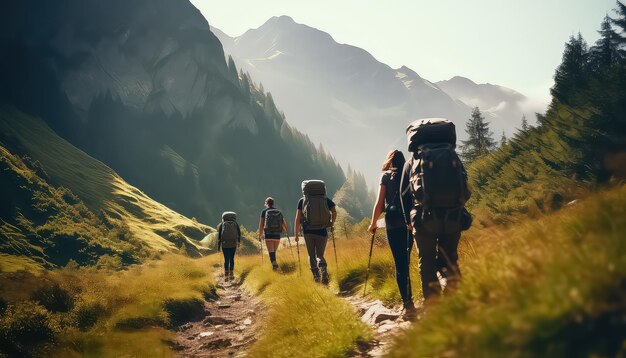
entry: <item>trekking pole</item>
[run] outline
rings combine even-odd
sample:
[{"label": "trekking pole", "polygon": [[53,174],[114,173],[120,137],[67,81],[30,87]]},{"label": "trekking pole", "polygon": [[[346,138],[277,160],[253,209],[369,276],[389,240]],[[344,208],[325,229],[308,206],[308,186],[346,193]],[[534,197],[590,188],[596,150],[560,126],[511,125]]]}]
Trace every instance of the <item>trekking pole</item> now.
[{"label": "trekking pole", "polygon": [[298,242],[296,244],[298,260],[299,274],[300,277],[301,275],[301,264],[299,250],[299,246],[300,246]]},{"label": "trekking pole", "polygon": [[259,240],[260,250],[261,260],[262,266],[263,264],[263,254],[264,256],[263,251],[263,245],[262,240]]},{"label": "trekking pole", "polygon": [[338,263],[336,247],[334,232],[334,230],[331,230],[331,234],[333,243],[334,252],[335,260],[336,264],[337,278],[339,278]]},{"label": "trekking pole", "polygon": [[288,234],[287,232],[287,237],[289,245],[290,251],[291,251],[292,259],[294,259],[295,262],[295,257],[293,253],[292,245]]},{"label": "trekking pole", "polygon": [[364,287],[364,293],[363,295],[365,298],[367,285],[370,269],[371,261],[373,249],[375,234],[375,232],[374,232],[371,237],[371,241],[370,246],[368,263],[366,273],[366,275]]}]

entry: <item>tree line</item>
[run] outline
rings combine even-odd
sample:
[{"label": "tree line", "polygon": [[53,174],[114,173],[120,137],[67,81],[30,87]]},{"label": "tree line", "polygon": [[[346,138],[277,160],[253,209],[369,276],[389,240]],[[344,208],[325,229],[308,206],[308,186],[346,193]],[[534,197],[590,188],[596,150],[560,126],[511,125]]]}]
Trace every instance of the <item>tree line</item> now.
[{"label": "tree line", "polygon": [[512,138],[502,137],[498,146],[479,108],[474,108],[466,127],[468,139],[462,142],[461,153],[467,162],[471,185],[476,189],[470,203],[478,213],[485,212],[496,220],[503,220],[511,214],[520,213],[531,215],[557,209],[570,199],[577,197],[581,190],[588,190],[613,180],[623,179],[625,162],[623,158],[626,151],[626,19],[626,6],[619,1],[612,17],[608,15],[602,20],[599,31],[600,37],[593,45],[589,46],[580,33],[570,38],[565,47],[561,63],[555,71],[550,104],[544,114],[537,114],[537,126],[530,126],[524,117],[522,121],[522,126]]}]

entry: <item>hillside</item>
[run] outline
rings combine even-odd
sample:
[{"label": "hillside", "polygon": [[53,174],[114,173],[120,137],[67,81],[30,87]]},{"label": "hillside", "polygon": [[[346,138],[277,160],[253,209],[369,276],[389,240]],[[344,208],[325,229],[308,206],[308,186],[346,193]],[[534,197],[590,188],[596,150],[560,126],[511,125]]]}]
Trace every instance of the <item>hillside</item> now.
[{"label": "hillside", "polygon": [[[512,126],[519,127],[521,118],[526,110],[523,106],[527,99],[524,95],[512,89],[494,84],[486,83],[478,84],[466,77],[456,76],[448,80],[440,81],[434,83],[440,88],[452,97],[462,102],[471,107],[477,106],[483,111],[488,113],[497,118],[491,126],[492,131],[497,134],[504,132],[509,135],[513,134]],[[529,112],[524,115],[530,118],[534,118],[534,113]],[[509,123],[505,123],[508,119]]]},{"label": "hillside", "polygon": [[[419,117],[445,117],[453,120],[459,129],[463,129],[474,105],[460,100],[406,66],[395,69],[379,61],[365,50],[348,44],[337,43],[330,34],[304,24],[297,23],[289,16],[271,17],[259,28],[251,29],[236,37],[231,37],[215,27],[210,28],[223,44],[225,53],[233,57],[235,63],[262,83],[273,95],[277,105],[285,111],[286,116],[295,127],[305,132],[316,142],[321,142],[344,166],[348,165],[365,174],[369,185],[376,184],[379,174],[377,170],[378,164],[372,165],[371,160],[381,161],[390,149],[404,149],[404,132],[409,122]],[[504,129],[509,137],[519,125],[522,113],[501,116],[484,111],[495,133],[501,133]],[[459,130],[459,138],[465,139],[464,130]]]},{"label": "hillside", "polygon": [[[182,252],[195,257],[200,253],[197,243],[212,229],[189,219],[156,202],[118,176],[113,170],[79,150],[58,136],[42,121],[22,113],[12,107],[2,106],[0,110],[0,189],[3,199],[0,203],[0,252],[18,256],[46,267],[66,265],[70,259],[82,265],[97,263],[100,257],[104,255],[120,259],[122,264],[135,263],[163,252]],[[3,264],[1,270],[12,270]]]},{"label": "hillside", "polygon": [[226,63],[220,42],[210,31],[206,20],[188,1],[144,0],[129,2],[118,0],[107,2],[74,0],[57,4],[28,1],[2,3],[0,9],[0,99],[24,112],[41,118],[61,137],[112,168],[131,184],[176,211],[204,222],[217,223],[223,210],[236,210],[245,226],[255,225],[265,197],[273,195],[281,206],[292,208],[300,195],[300,182],[311,177],[325,179],[332,194],[344,183],[345,175],[333,158],[316,147],[306,136],[289,126],[267,93],[249,77]]}]

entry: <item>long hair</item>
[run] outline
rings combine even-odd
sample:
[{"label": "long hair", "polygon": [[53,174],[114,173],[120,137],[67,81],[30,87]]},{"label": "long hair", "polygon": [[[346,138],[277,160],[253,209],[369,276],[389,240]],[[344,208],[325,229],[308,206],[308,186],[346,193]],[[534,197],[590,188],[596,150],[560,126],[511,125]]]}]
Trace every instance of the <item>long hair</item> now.
[{"label": "long hair", "polygon": [[393,171],[400,171],[404,167],[405,161],[404,155],[401,151],[395,150],[391,150],[388,154],[382,166],[382,171],[392,170]]}]

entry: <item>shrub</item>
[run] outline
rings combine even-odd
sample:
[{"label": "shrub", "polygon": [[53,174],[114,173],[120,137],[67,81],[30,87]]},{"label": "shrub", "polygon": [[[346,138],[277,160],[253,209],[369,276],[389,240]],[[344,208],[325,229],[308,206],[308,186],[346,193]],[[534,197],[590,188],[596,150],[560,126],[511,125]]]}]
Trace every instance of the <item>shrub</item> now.
[{"label": "shrub", "polygon": [[74,305],[74,298],[67,290],[61,287],[58,283],[56,283],[49,285],[45,285],[37,289],[32,294],[30,298],[47,309],[52,312],[69,312]]},{"label": "shrub", "polygon": [[100,317],[104,316],[105,312],[105,307],[101,303],[97,302],[91,302],[79,301],[75,308],[71,313],[70,321],[72,325],[84,331],[90,328],[95,325]]},{"label": "shrub", "polygon": [[163,303],[164,308],[168,315],[169,320],[172,325],[180,325],[190,321],[194,321],[202,319],[205,314],[204,304],[199,298],[185,298],[183,299],[168,299]]},{"label": "shrub", "polygon": [[20,356],[24,355],[34,346],[40,343],[53,341],[58,328],[57,324],[52,320],[49,312],[43,307],[31,301],[26,301],[15,305],[10,305],[7,310],[5,315],[0,319],[0,351],[6,352],[11,356]]}]

